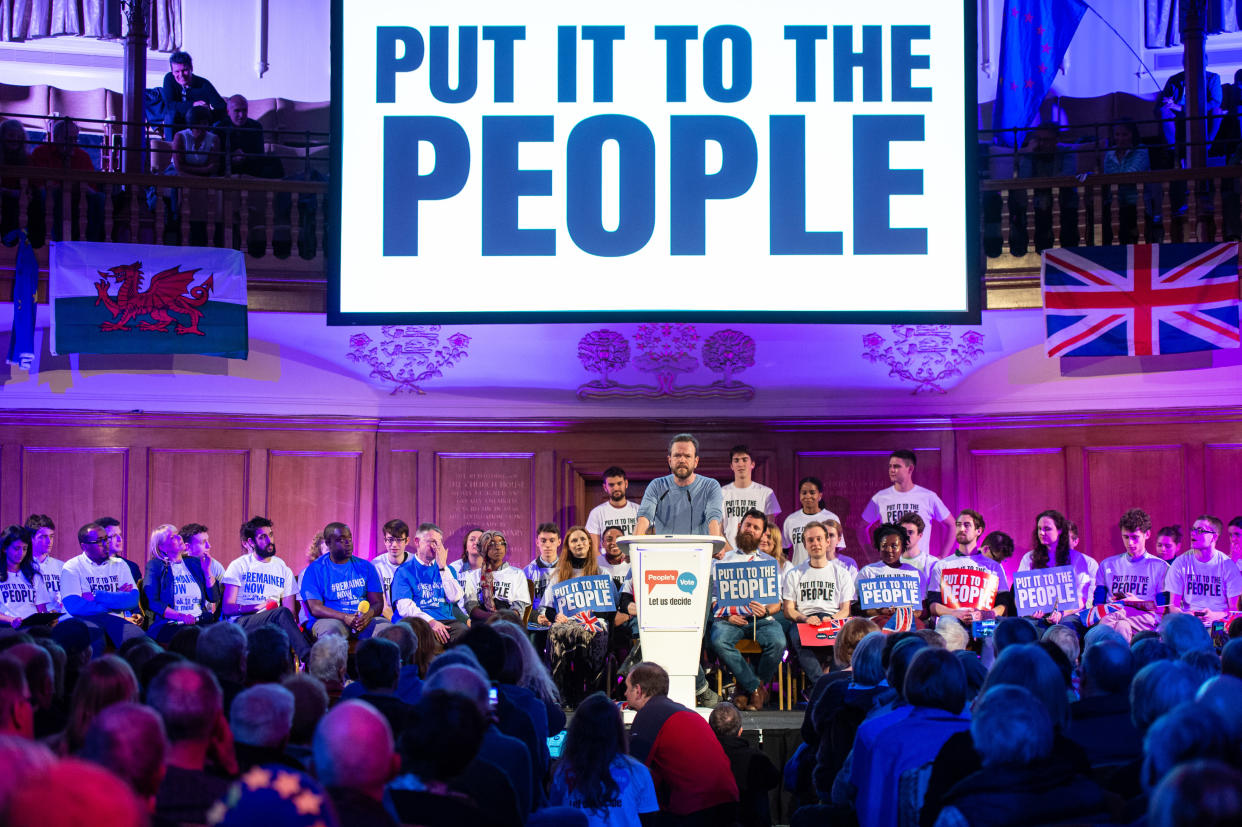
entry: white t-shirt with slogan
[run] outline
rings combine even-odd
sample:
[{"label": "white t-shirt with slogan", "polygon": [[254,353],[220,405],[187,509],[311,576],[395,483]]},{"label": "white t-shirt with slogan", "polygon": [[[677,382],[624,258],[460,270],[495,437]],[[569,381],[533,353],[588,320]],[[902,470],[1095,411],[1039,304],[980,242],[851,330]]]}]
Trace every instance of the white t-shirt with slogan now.
[{"label": "white t-shirt with slogan", "polygon": [[238,587],[239,591],[236,601],[241,605],[265,604],[272,599],[280,603],[285,598],[296,594],[298,590],[293,572],[283,560],[274,556],[266,561],[261,561],[252,553],[247,553],[231,562],[223,576],[223,584]]},{"label": "white t-shirt with slogan", "polygon": [[83,553],[65,563],[61,575],[61,590],[62,598],[69,595],[80,596],[85,593],[106,592],[119,592],[125,586],[135,587],[129,567],[124,560],[116,557],[109,557],[101,564],[97,565],[89,560],[87,554]]},{"label": "white t-shirt with slogan", "polygon": [[930,549],[930,529],[933,524],[944,520],[953,515],[936,493],[915,484],[908,492],[899,492],[891,485],[873,496],[862,512],[862,519],[868,523],[881,522],[897,524],[902,516],[908,513],[918,514],[923,520],[926,527],[920,540],[920,549],[926,554]]},{"label": "white t-shirt with slogan", "polygon": [[621,528],[625,535],[633,534],[636,525],[638,514],[638,505],[630,500],[622,508],[616,508],[606,501],[593,508],[589,514],[585,524],[588,533],[601,537],[606,530],[611,527]]},{"label": "white t-shirt with slogan", "polygon": [[724,536],[731,546],[735,543],[736,533],[743,515],[750,509],[758,510],[773,518],[782,512],[773,489],[759,483],[753,482],[743,489],[730,482],[722,487],[724,518]]},{"label": "white t-shirt with slogan", "polygon": [[1180,594],[1183,598],[1183,608],[1188,610],[1231,611],[1236,609],[1236,597],[1242,593],[1242,577],[1237,566],[1226,554],[1214,549],[1208,561],[1201,561],[1193,548],[1175,559],[1166,578],[1166,587],[1171,595]]},{"label": "white t-shirt with slogan", "polygon": [[806,614],[836,614],[843,605],[848,605],[854,598],[854,574],[844,565],[836,561],[829,561],[821,568],[813,568],[809,560],[788,570],[783,580],[781,592],[782,599],[794,601],[797,611]]},{"label": "white t-shirt with slogan", "polygon": [[[202,590],[182,560],[168,566],[173,578],[173,607],[175,611],[198,618],[202,613]],[[198,560],[191,559],[194,565],[201,565]]]},{"label": "white t-shirt with slogan", "polygon": [[[799,565],[810,558],[805,548],[802,538],[806,526],[813,522],[822,522],[826,520],[834,520],[840,523],[839,517],[834,513],[825,509],[813,515],[807,514],[800,509],[786,517],[783,527],[784,547],[790,550],[787,557],[793,565]],[[837,548],[844,549],[846,545],[843,535],[838,541]]]}]

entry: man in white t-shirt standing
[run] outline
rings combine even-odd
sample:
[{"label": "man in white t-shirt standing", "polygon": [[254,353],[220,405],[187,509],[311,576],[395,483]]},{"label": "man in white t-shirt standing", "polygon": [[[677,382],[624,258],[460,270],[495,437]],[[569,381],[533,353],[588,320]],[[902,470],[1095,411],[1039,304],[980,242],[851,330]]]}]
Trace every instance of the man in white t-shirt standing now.
[{"label": "man in white t-shirt standing", "polygon": [[751,509],[764,512],[769,523],[774,523],[781,510],[775,494],[771,488],[752,480],[755,463],[747,445],[737,445],[730,449],[730,463],[734,481],[722,487],[724,518],[724,534],[727,544],[726,549],[732,548],[743,516]]},{"label": "man in white t-shirt standing", "polygon": [[585,527],[590,538],[592,550],[596,554],[600,553],[602,534],[609,528],[614,526],[622,529],[622,534],[633,534],[638,518],[638,506],[627,499],[628,480],[625,471],[617,466],[611,466],[603,472],[603,489],[608,497],[607,501],[598,505],[591,510],[586,520]]},{"label": "man in white t-shirt standing", "polygon": [[1205,624],[1224,618],[1228,612],[1237,609],[1239,596],[1242,596],[1242,575],[1228,555],[1216,549],[1215,544],[1225,528],[1221,519],[1208,515],[1202,515],[1194,521],[1191,531],[1191,549],[1173,562],[1166,578],[1166,584],[1170,597],[1169,613],[1191,613],[1201,618]]},{"label": "man in white t-shirt standing", "polygon": [[923,518],[927,528],[920,541],[920,553],[930,553],[931,526],[937,522],[942,523],[946,531],[946,541],[940,554],[941,558],[948,555],[955,549],[955,530],[953,514],[935,492],[914,484],[913,479],[916,462],[915,452],[905,449],[898,449],[891,453],[888,464],[889,477],[893,484],[875,494],[862,512],[859,530],[863,548],[869,548],[871,534],[877,525],[885,522],[897,524],[904,513],[914,513]]},{"label": "man in white t-shirt standing", "polygon": [[283,629],[300,661],[305,662],[309,654],[310,646],[294,615],[294,601],[297,591],[295,577],[289,566],[277,556],[272,521],[255,515],[240,527],[240,536],[243,554],[231,562],[223,576],[222,618],[248,630],[271,623]]}]

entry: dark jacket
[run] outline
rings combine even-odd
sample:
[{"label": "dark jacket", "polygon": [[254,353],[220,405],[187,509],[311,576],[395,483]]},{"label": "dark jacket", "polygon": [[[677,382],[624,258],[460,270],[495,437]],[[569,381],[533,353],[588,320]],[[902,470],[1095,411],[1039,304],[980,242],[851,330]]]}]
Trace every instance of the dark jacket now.
[{"label": "dark jacket", "polygon": [[227,104],[209,80],[196,74],[192,76],[189,87],[184,88],[176,82],[171,72],[167,72],[164,77],[161,89],[161,97],[164,107],[166,123],[183,123],[189,110],[199,101],[206,102],[215,115],[223,116],[227,110]]},{"label": "dark jacket", "polygon": [[1083,747],[1092,766],[1123,764],[1142,756],[1142,739],[1132,722],[1129,699],[1123,694],[1109,694],[1084,699],[1073,703],[1070,708],[1071,720],[1067,733],[1068,737]]},{"label": "dark jacket", "polygon": [[741,736],[723,736],[716,734],[730,763],[731,770],[739,791],[739,822],[742,827],[767,827],[771,822],[769,792],[781,783],[781,773],[771,759]]},{"label": "dark jacket", "polygon": [[[148,632],[153,636],[165,625],[169,622],[164,616],[165,609],[174,606],[174,580],[170,566],[160,557],[153,557],[148,561],[143,584],[143,591],[151,611],[155,617]],[[182,561],[200,589],[203,602],[211,601],[212,595],[207,586],[201,564],[196,559],[183,557]],[[203,617],[207,616],[206,606],[203,606]]]},{"label": "dark jacket", "polygon": [[984,768],[965,778],[946,793],[944,807],[955,807],[972,827],[1021,827],[1052,824],[1071,820],[1076,823],[1112,823],[1120,811],[1120,800],[1104,791],[1095,781],[1077,772],[1070,766],[1052,761],[1042,761],[1033,766],[1021,768]]}]

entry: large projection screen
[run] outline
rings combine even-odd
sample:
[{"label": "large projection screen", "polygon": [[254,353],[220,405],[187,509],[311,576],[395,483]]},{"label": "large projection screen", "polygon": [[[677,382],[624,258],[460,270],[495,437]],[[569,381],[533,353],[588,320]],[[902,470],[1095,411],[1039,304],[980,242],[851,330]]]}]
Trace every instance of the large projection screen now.
[{"label": "large projection screen", "polygon": [[633,320],[978,323],[981,254],[978,240],[974,3],[893,0],[841,3],[814,0],[630,2],[614,6],[565,0],[333,0],[332,28],[334,122],[328,317],[331,324]]}]

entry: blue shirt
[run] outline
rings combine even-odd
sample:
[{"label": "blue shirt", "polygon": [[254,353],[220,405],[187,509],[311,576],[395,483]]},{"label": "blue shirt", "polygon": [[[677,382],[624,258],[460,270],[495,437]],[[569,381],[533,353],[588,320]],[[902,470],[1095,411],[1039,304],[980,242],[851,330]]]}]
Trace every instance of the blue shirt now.
[{"label": "blue shirt", "polygon": [[359,603],[370,593],[382,593],[382,586],[378,573],[370,561],[353,556],[344,564],[333,563],[330,555],[325,554],[313,562],[303,573],[301,584],[301,597],[304,601],[310,599],[320,600],[326,608],[341,612],[356,613]]},{"label": "blue shirt", "polygon": [[421,610],[434,619],[442,622],[453,619],[453,614],[445,595],[441,573],[437,564],[424,565],[416,557],[411,556],[406,563],[397,569],[392,584],[392,603],[394,607],[394,620],[398,619],[396,608],[403,599],[412,599]]},{"label": "blue shirt", "polygon": [[653,480],[646,488],[638,513],[639,518],[645,518],[652,524],[655,534],[674,534],[707,535],[710,521],[715,520],[723,524],[723,497],[721,487],[716,480],[698,474],[689,486],[677,486],[674,475],[670,474]]}]

